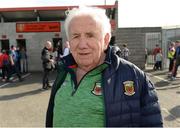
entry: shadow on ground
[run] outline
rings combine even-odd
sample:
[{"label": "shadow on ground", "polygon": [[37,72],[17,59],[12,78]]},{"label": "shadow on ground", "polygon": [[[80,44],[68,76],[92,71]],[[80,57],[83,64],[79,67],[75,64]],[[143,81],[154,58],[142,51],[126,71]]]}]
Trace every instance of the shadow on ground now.
[{"label": "shadow on ground", "polygon": [[154,75],[164,75],[168,73],[168,71],[166,70],[156,70],[156,71],[152,69],[143,70],[146,71],[144,72],[150,73]]},{"label": "shadow on ground", "polygon": [[15,94],[9,95],[0,96],[0,101],[11,100],[12,100],[23,97],[27,96],[32,95],[38,94],[44,92],[42,89],[39,89],[31,91]]},{"label": "shadow on ground", "polygon": [[170,113],[166,118],[165,116],[165,120],[170,121],[177,119],[179,119],[180,117],[180,105],[176,106],[169,111]]},{"label": "shadow on ground", "polygon": [[169,85],[169,82],[163,81],[158,81],[160,82],[156,82],[155,85],[157,87],[164,87]]},{"label": "shadow on ground", "polygon": [[175,92],[178,94],[180,94],[180,91]]},{"label": "shadow on ground", "polygon": [[[29,73],[31,74],[25,78],[24,78],[22,82],[19,82],[18,80],[15,82],[11,82],[6,86],[0,88],[0,89],[9,88],[13,88],[21,86],[28,86],[35,83],[38,84],[42,84],[42,80],[43,74],[42,72],[31,72],[33,73]],[[54,81],[56,77],[57,73],[54,71],[55,72],[51,72],[49,76],[49,81]],[[4,84],[6,83],[2,83],[0,84]]]}]

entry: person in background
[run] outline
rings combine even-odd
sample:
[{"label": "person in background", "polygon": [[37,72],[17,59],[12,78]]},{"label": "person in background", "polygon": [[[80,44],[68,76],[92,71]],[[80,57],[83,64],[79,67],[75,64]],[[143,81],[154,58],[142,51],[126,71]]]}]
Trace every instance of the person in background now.
[{"label": "person in background", "polygon": [[58,50],[57,52],[58,48],[56,46],[53,50],[53,58],[55,66],[55,69],[57,69],[58,59],[59,61],[58,56]]},{"label": "person in background", "polygon": [[156,55],[159,50],[161,50],[162,52],[162,50],[159,46],[159,44],[156,44],[156,46],[153,50],[153,55]]},{"label": "person in background", "polygon": [[156,91],[153,83],[149,79],[143,71],[133,64],[119,57],[115,48],[109,45],[111,37],[111,26],[108,18],[106,15],[105,10],[93,7],[78,7],[80,8],[75,8],[70,11],[65,21],[65,27],[66,35],[70,45],[70,54],[64,57],[59,65],[57,77],[52,87],[49,103],[46,116],[46,127],[162,127],[163,124],[161,112]]},{"label": "person in background", "polygon": [[174,62],[172,71],[172,75],[171,80],[175,80],[175,79],[177,75],[177,71],[180,64],[180,41],[176,41],[176,48],[173,60],[174,60]]},{"label": "person in background", "polygon": [[148,49],[146,47],[145,49],[145,65],[147,65],[148,53]]},{"label": "person in background", "polygon": [[15,73],[17,76],[20,82],[23,81],[22,77],[21,76],[19,68],[20,66],[19,65],[19,61],[18,63],[19,56],[17,52],[16,51],[16,47],[13,45],[11,45],[10,55],[9,53],[10,58],[12,58],[11,64],[12,66],[12,71],[15,71],[11,74]]},{"label": "person in background", "polygon": [[4,50],[2,51],[3,55],[2,53],[3,60],[2,75],[2,79],[3,77],[2,81],[4,82],[6,82],[4,81],[9,82],[10,76],[11,75],[10,72],[12,61],[12,59],[10,59],[9,52],[8,50]]},{"label": "person in background", "polygon": [[46,90],[47,89],[51,87],[49,83],[49,77],[48,79],[50,71],[53,69],[54,62],[53,57],[51,54],[52,47],[52,43],[50,41],[46,41],[44,45],[44,48],[42,49],[41,56],[43,68],[44,71],[42,83],[43,83],[42,89]]},{"label": "person in background", "polygon": [[58,59],[56,60],[60,61],[62,54],[63,56],[62,45],[62,41],[58,41],[57,49]]},{"label": "person in background", "polygon": [[161,50],[157,51],[157,53],[155,59],[155,66],[154,70],[162,70],[162,64],[163,58]]},{"label": "person in background", "polygon": [[122,53],[122,58],[126,60],[128,60],[129,54],[129,49],[127,48],[127,44],[123,44]]},{"label": "person in background", "polygon": [[116,40],[115,36],[112,36],[110,40],[109,45],[114,46],[115,50],[114,48],[115,54],[116,54],[121,57],[122,53],[121,54],[121,50],[115,40]]},{"label": "person in background", "polygon": [[0,49],[0,77],[2,77],[2,73],[3,61],[3,56],[2,56],[3,54]]},{"label": "person in background", "polygon": [[26,51],[24,47],[23,46],[20,50],[19,55],[20,53],[20,59],[21,69],[21,73],[27,73],[28,72],[28,68],[27,57]]},{"label": "person in background", "polygon": [[20,55],[20,47],[18,46],[16,46],[16,52],[15,50],[16,53],[17,63],[19,70],[20,74],[21,72],[21,68]]},{"label": "person in background", "polygon": [[58,48],[56,46],[53,50],[53,54],[54,60],[56,60],[57,62],[58,58],[58,51],[57,53]]},{"label": "person in background", "polygon": [[173,58],[175,53],[175,42],[171,42],[169,48],[168,47],[168,52],[169,66],[169,72],[172,73],[173,66],[174,60]]},{"label": "person in background", "polygon": [[67,56],[70,52],[70,46],[68,41],[67,40],[64,44],[64,48],[63,55],[61,57]]},{"label": "person in background", "polygon": [[[159,46],[159,44],[156,44],[156,46],[153,50],[152,55],[153,53],[154,61],[156,62],[156,57],[157,53],[161,50],[162,52],[162,50]],[[155,70],[156,66],[156,64],[155,62],[154,65],[153,69]]]}]

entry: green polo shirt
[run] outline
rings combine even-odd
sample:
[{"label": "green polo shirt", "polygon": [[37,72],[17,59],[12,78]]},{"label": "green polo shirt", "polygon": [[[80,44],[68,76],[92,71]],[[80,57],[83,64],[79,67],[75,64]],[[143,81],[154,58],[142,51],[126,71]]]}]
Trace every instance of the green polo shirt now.
[{"label": "green polo shirt", "polygon": [[70,78],[70,74],[68,74],[65,80],[65,81],[61,87],[57,92],[55,96],[54,104],[53,119],[53,127],[103,127],[104,125],[104,105],[101,85],[102,77],[102,71],[109,65],[105,64],[102,64],[93,70],[89,72],[83,77],[78,86],[78,88],[74,94],[72,93],[74,89],[74,85],[71,79]]}]

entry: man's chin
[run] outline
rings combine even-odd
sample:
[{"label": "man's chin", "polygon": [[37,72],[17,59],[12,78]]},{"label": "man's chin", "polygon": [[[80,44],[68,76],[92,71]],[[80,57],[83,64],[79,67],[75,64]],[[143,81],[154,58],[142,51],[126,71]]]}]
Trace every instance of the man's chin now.
[{"label": "man's chin", "polygon": [[95,63],[90,62],[92,63],[88,62],[81,62],[77,65],[84,67],[95,67],[96,66]]}]

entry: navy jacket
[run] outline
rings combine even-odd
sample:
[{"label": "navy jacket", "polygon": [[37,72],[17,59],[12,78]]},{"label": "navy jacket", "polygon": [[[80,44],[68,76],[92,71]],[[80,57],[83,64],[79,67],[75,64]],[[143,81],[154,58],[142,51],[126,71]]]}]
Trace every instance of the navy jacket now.
[{"label": "navy jacket", "polygon": [[[146,77],[145,73],[133,64],[121,58],[116,54],[117,52],[113,47],[109,47],[106,52],[106,56],[105,63],[109,64],[109,66],[103,73],[103,80],[102,78],[105,110],[105,127],[132,127],[136,126],[137,127],[141,126],[146,127],[163,127],[161,112],[159,104],[158,99],[154,86],[150,80]],[[59,66],[59,72],[52,89],[48,108],[46,118],[46,126],[51,128],[53,120],[53,116],[54,98],[57,91],[60,87],[63,82],[66,76],[67,72],[71,73],[71,78],[75,81],[75,74],[73,74],[71,68],[76,64],[71,54],[62,60],[63,66]]]}]

